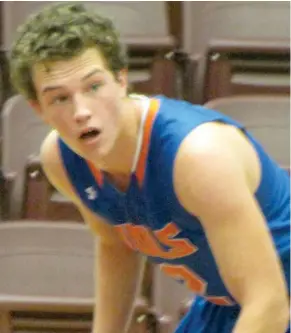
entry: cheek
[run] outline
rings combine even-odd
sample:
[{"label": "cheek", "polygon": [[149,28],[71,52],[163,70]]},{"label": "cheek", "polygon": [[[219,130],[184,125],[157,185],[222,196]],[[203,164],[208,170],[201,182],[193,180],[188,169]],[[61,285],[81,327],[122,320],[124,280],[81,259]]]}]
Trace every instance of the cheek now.
[{"label": "cheek", "polygon": [[119,93],[115,90],[113,91],[109,89],[104,89],[104,90],[100,96],[99,100],[102,104],[101,108],[105,111],[104,114],[105,117],[110,119],[119,117],[119,111],[121,107],[121,99],[118,94]]},{"label": "cheek", "polygon": [[46,123],[60,131],[63,130],[67,130],[71,128],[72,124],[70,124],[70,121],[66,115],[69,112],[64,112],[64,110],[55,110],[52,112],[47,112],[44,119]]},{"label": "cheek", "polygon": [[119,123],[120,117],[120,113],[119,111],[120,109],[118,101],[112,100],[110,101],[108,101],[108,102],[105,109],[106,109],[105,118],[109,125],[115,126]]},{"label": "cheek", "polygon": [[113,81],[107,84],[106,84],[102,90],[102,93],[104,97],[116,100],[120,100],[124,98],[125,96],[125,92],[124,88],[117,82]]}]

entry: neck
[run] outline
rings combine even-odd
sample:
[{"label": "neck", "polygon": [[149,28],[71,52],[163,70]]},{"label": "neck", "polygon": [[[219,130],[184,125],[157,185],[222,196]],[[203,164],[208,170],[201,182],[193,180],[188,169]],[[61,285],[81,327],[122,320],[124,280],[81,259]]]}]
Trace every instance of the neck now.
[{"label": "neck", "polygon": [[137,144],[140,127],[141,123],[142,113],[142,104],[140,100],[135,100],[131,98],[127,98],[124,102],[122,106],[121,115],[121,129],[115,144],[113,148],[108,155],[103,158],[98,164],[98,168],[102,170],[113,177],[126,177],[130,176],[132,167],[134,162],[135,153],[137,148]]}]

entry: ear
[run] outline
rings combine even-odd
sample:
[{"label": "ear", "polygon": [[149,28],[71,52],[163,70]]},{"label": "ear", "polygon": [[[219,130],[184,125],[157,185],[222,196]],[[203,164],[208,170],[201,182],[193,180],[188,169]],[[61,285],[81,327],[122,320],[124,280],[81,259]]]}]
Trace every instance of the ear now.
[{"label": "ear", "polygon": [[128,69],[125,68],[125,69],[120,70],[117,75],[117,80],[120,85],[122,89],[122,91],[125,97],[127,95],[128,85]]},{"label": "ear", "polygon": [[41,107],[38,101],[36,100],[28,100],[28,103],[35,112],[40,116],[41,116]]}]

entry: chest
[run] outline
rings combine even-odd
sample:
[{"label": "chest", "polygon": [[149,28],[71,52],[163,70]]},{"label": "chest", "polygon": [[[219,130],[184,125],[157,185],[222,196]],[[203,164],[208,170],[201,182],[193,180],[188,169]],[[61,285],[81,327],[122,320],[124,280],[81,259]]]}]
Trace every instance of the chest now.
[{"label": "chest", "polygon": [[98,188],[98,195],[93,199],[84,198],[87,206],[98,214],[104,216],[110,224],[114,226],[122,238],[129,247],[147,256],[150,260],[160,264],[163,272],[178,280],[193,285],[192,291],[198,294],[204,294],[208,285],[210,293],[225,294],[225,289],[217,271],[215,262],[200,224],[196,218],[188,214],[164,192],[159,188],[157,181],[142,190],[137,183],[134,179],[125,195],[118,191],[112,184],[104,183],[102,188]]},{"label": "chest", "polygon": [[141,189],[134,179],[126,194],[120,192],[110,184],[105,183],[99,193],[98,197],[94,200],[86,200],[87,206],[100,215],[106,218],[106,220],[118,230],[126,243],[132,248],[150,257],[155,261],[159,262],[170,261],[178,261],[196,252],[196,246],[190,245],[190,241],[200,243],[202,240],[204,248],[205,236],[201,231],[201,227],[195,217],[191,216],[169,199],[165,192],[161,190],[156,182],[149,186]]},{"label": "chest", "polygon": [[[161,191],[158,185],[153,182],[145,188],[141,188],[134,174],[129,182],[127,179],[109,180],[108,178],[104,181],[103,185],[99,187],[93,186],[95,192],[98,193],[95,197],[83,195],[83,201],[90,209],[103,216],[113,225],[116,226],[123,224],[130,223],[136,226],[146,226],[154,231],[163,228],[172,218],[172,212],[169,206],[165,200],[166,196]],[[84,188],[82,192],[85,193],[86,189]]]}]

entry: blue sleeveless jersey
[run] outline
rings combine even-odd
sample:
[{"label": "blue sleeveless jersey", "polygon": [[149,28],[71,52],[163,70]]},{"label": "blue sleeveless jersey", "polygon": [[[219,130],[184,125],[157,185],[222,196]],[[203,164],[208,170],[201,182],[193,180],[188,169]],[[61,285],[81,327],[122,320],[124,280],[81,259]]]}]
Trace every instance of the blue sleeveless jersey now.
[{"label": "blue sleeveless jersey", "polygon": [[164,272],[188,286],[191,291],[204,297],[209,301],[219,305],[229,306],[237,304],[226,288],[222,280],[199,219],[188,212],[181,206],[173,188],[173,171],[174,161],[180,144],[189,133],[198,126],[204,123],[218,121],[233,125],[243,130],[255,148],[260,159],[262,170],[261,182],[255,195],[267,222],[277,250],[283,264],[287,282],[290,281],[289,267],[290,221],[289,197],[290,193],[290,182],[288,173],[282,169],[268,156],[260,145],[240,124],[221,113],[182,101],[169,99],[162,96],[158,96],[151,100],[151,105],[145,123],[145,128],[142,147],[136,171],[132,174],[130,184],[125,193],[119,191],[107,180],[105,175],[99,170],[94,169],[88,162],[75,153],[59,138],[59,143],[62,159],[70,181],[83,202],[88,208],[107,219],[109,223],[116,227],[125,241],[130,247],[147,255],[150,259],[159,264]]}]

